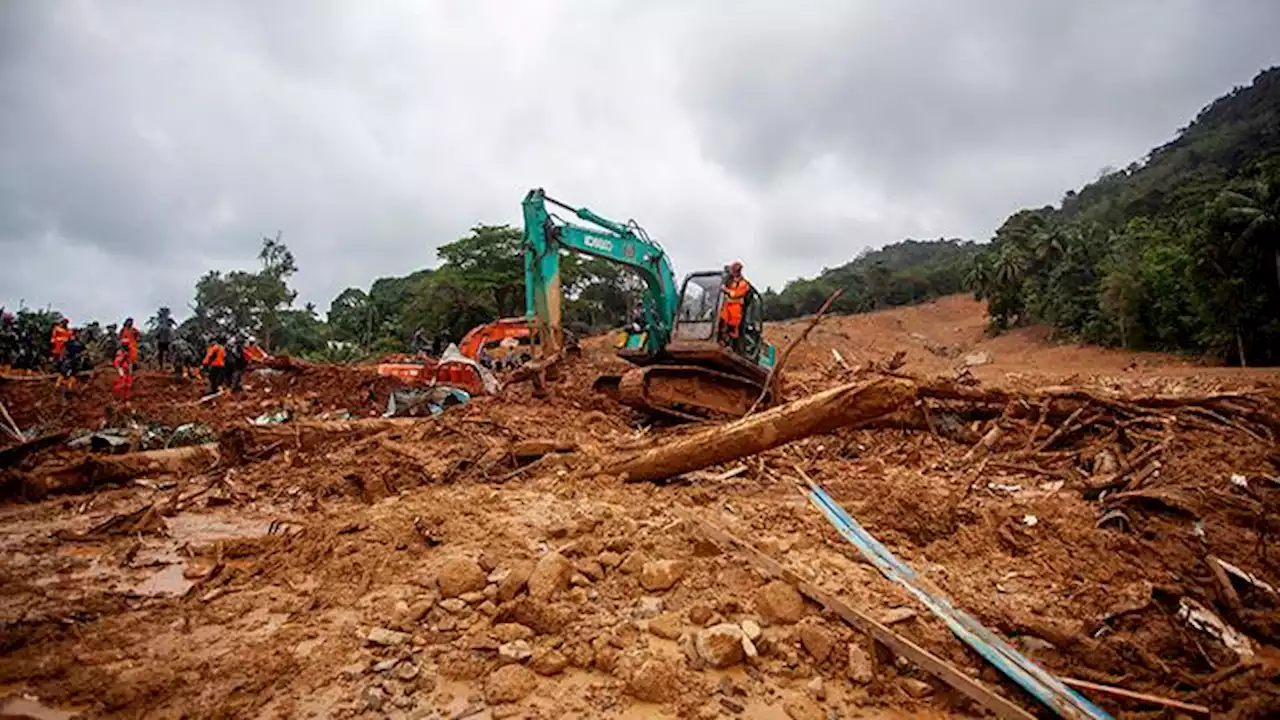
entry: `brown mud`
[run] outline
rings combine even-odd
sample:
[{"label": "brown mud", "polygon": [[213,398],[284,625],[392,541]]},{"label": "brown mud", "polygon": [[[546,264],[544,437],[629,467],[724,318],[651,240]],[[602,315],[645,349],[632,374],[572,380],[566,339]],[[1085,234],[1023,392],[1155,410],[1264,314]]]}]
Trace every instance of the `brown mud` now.
[{"label": "brown mud", "polygon": [[[1026,455],[1026,444],[1046,442],[1052,423],[1036,424],[1035,406],[1013,419],[987,459],[945,433],[897,429],[836,430],[660,483],[629,483],[596,471],[622,449],[651,445],[690,429],[652,427],[589,389],[596,373],[620,368],[607,338],[594,338],[541,400],[523,383],[430,418],[369,431],[339,431],[324,419],[379,416],[394,383],[365,368],[315,367],[248,377],[244,395],[199,403],[204,388],[174,386],[165,375],[143,373],[129,408],[112,401],[107,375],[66,399],[48,382],[0,383],[0,397],[21,426],[51,432],[112,426],[121,416],[160,424],[207,423],[239,444],[208,467],[0,505],[0,685],[9,698],[1,711],[22,716],[78,711],[81,717],[730,718],[925,717],[981,716],[982,709],[908,662],[886,659],[866,678],[866,640],[840,619],[771,585],[748,560],[708,542],[696,519],[725,529],[1034,713],[1040,710],[898,587],[864,562],[795,488],[800,470],[818,482],[882,543],[957,603],[1055,673],[1203,705],[1227,717],[1272,717],[1280,708],[1280,599],[1260,585],[1217,579],[1211,555],[1280,588],[1280,555],[1268,545],[1280,526],[1280,449],[1260,426],[1168,411],[1175,420],[1103,417],[1063,435],[1046,454]],[[867,365],[902,351],[901,373],[1017,392],[1054,385],[1145,395],[1254,390],[1276,402],[1280,371],[1208,367],[1186,358],[1056,345],[1038,328],[986,339],[980,305],[959,297],[889,312],[825,319],[789,360],[785,389],[792,398],[834,387]],[[725,623],[761,627],[754,658],[724,658],[698,649],[697,637]],[[1248,639],[1247,657],[1178,618],[1184,598],[1209,608]],[[38,452],[5,473],[35,477],[84,453],[57,448]],[[1103,708],[1125,717],[1174,717],[1155,706],[1091,695]],[[284,406],[294,418],[269,439],[256,435],[246,420]],[[1129,476],[1119,490],[1095,491],[1105,450]],[[575,449],[520,466],[513,448],[533,442]],[[803,320],[771,327],[771,340],[780,347],[804,328]],[[963,428],[980,438],[996,421]]]}]

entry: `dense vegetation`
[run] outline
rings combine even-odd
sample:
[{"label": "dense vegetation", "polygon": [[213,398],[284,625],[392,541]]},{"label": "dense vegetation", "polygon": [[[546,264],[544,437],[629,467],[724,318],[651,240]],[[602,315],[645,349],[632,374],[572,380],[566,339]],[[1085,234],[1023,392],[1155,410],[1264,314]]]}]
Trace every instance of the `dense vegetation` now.
[{"label": "dense vegetation", "polygon": [[987,300],[993,330],[1044,321],[1084,341],[1130,348],[1204,352],[1241,364],[1280,364],[1280,67],[1261,72],[1249,87],[1239,87],[1210,104],[1170,142],[1151,151],[1145,161],[1106,174],[1077,192],[1068,192],[1059,207],[1020,210],[1007,219],[973,265],[968,280],[978,298]]},{"label": "dense vegetation", "polygon": [[810,314],[816,311],[836,289],[844,290],[830,310],[839,313],[866,312],[881,308],[918,303],[965,290],[966,274],[980,248],[975,243],[957,240],[918,241],[909,239],[874,250],[865,250],[853,261],[833,269],[824,269],[816,278],[802,278],[789,282],[779,294],[770,289],[765,292],[766,320],[779,320]]}]

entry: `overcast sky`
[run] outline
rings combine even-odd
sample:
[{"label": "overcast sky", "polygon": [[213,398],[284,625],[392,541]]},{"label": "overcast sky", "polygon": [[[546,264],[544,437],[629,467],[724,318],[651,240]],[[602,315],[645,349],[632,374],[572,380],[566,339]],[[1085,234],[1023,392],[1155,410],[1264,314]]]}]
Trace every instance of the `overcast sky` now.
[{"label": "overcast sky", "polygon": [[1108,165],[1122,167],[1169,138],[1208,102],[1280,60],[1280,0],[1001,0],[758,1],[744,0],[381,0],[377,1],[0,0],[0,303],[59,307],[76,321],[150,315],[162,303],[185,315],[195,279],[207,269],[253,268],[261,237],[282,231],[301,268],[294,285],[323,311],[342,288],[436,264],[434,249],[480,223],[519,223],[519,201],[530,186],[616,219],[635,218],[668,248],[679,274],[741,258],[755,284],[779,287],[789,278],[846,262],[860,250],[910,237],[985,239],[1016,208],[1053,203]]}]

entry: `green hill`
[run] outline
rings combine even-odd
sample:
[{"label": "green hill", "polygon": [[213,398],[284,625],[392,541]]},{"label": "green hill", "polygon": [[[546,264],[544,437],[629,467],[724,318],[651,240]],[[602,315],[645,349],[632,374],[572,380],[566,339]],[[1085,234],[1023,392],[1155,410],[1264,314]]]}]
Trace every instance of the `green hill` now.
[{"label": "green hill", "polygon": [[1068,192],[1059,206],[1020,210],[1008,218],[978,257],[967,280],[978,298],[987,300],[994,330],[1035,322],[1048,322],[1085,341],[1135,348],[1202,352],[1245,364],[1280,364],[1280,67],[1260,72],[1248,87],[1238,87],[1204,108],[1172,141],[1152,150],[1144,161],[1105,175],[1076,192]]}]

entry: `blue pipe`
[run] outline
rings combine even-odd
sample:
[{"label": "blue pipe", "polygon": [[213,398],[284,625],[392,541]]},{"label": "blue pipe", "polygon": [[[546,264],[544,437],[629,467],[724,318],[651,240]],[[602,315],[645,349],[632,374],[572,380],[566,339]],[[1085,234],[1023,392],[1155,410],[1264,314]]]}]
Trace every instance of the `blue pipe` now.
[{"label": "blue pipe", "polygon": [[1061,717],[1100,720],[1112,720],[1109,714],[1064,684],[1056,677],[1017,651],[971,616],[959,609],[944,595],[926,589],[913,569],[898,559],[863,528],[819,486],[810,481],[808,498],[827,518],[832,525],[888,578],[902,585],[944,622],[959,638],[989,661],[1007,676]]}]

